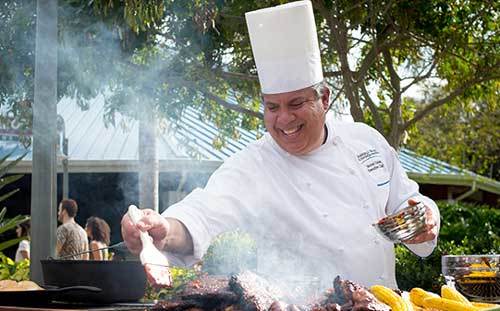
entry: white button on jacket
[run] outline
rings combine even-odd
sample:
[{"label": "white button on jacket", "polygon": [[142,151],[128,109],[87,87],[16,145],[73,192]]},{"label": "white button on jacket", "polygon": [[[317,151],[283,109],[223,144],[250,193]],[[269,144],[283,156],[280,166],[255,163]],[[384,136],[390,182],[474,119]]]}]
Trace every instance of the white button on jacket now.
[{"label": "white button on jacket", "polygon": [[[290,156],[278,146],[268,134],[229,159],[212,175],[204,189],[196,189],[183,200],[167,209],[163,216],[177,218],[187,227],[193,238],[195,253],[193,257],[176,258],[189,265],[202,257],[214,237],[223,232],[238,228],[249,233],[256,239],[258,247],[258,271],[273,277],[285,276],[312,275],[320,277],[325,285],[330,287],[336,275],[358,282],[366,287],[377,283],[396,288],[394,245],[378,235],[371,225],[379,219],[406,206],[409,198],[421,199],[439,215],[438,209],[433,201],[419,194],[417,184],[408,178],[401,166],[396,153],[377,131],[362,123],[341,123],[327,117],[328,136],[327,143],[305,156]],[[408,247],[419,256],[428,256],[435,247],[436,240]],[[304,180],[312,183],[315,187],[306,187]],[[382,281],[380,275],[386,276]]]}]

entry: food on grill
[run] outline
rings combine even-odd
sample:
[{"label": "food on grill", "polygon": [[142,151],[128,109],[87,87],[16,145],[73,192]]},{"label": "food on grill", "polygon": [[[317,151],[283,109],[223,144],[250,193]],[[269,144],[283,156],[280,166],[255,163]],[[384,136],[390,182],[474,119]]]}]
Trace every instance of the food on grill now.
[{"label": "food on grill", "polygon": [[406,300],[400,295],[391,289],[381,285],[375,285],[370,288],[370,290],[375,296],[379,300],[385,304],[391,307],[391,311],[412,311],[413,309],[411,302]]},{"label": "food on grill", "polygon": [[426,291],[420,288],[414,288],[409,291],[410,300],[413,304],[419,307],[424,307],[423,302],[425,298],[434,297],[439,297],[438,295],[431,292]]},{"label": "food on grill", "polygon": [[168,266],[147,263],[143,263],[147,279],[150,284],[155,287],[172,287],[172,277]]},{"label": "food on grill", "polygon": [[30,281],[22,281],[18,282],[14,280],[4,280],[0,281],[0,291],[23,291],[38,290],[42,290],[44,289],[34,282]]},{"label": "food on grill", "polygon": [[184,288],[180,293],[176,294],[174,299],[166,301],[160,301],[152,310],[193,310],[197,309],[206,310],[223,310],[238,303],[240,299],[238,295],[229,289],[229,278],[225,277],[221,277],[204,275],[187,283]]},{"label": "food on grill", "polygon": [[479,311],[480,309],[471,305],[467,305],[456,301],[444,298],[435,297],[432,297],[424,299],[424,308],[436,309],[444,311]]},{"label": "food on grill", "polygon": [[263,310],[268,310],[275,301],[280,299],[282,296],[278,289],[271,285],[268,281],[254,273],[246,271],[231,277],[229,285],[232,290],[240,296],[240,304],[243,305],[245,310],[254,310],[258,311]]},{"label": "food on grill", "polygon": [[472,305],[470,301],[464,296],[456,290],[453,288],[447,285],[443,285],[441,288],[441,297],[444,298],[452,300],[468,305]]},{"label": "food on grill", "polygon": [[183,290],[179,293],[174,295],[175,299],[159,302],[153,310],[166,310],[170,311],[185,310],[257,311],[261,310],[278,311],[390,311],[390,307],[382,303],[366,288],[348,280],[342,280],[339,276],[334,280],[334,289],[329,289],[321,299],[313,303],[302,305],[287,304],[283,298],[285,293],[280,292],[274,285],[254,273],[247,271],[228,278],[204,275],[195,280],[188,282]]}]

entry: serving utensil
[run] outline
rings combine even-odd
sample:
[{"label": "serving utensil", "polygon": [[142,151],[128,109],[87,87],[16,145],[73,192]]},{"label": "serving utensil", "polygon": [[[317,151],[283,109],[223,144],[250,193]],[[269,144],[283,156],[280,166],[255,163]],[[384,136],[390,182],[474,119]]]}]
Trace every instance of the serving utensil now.
[{"label": "serving utensil", "polygon": [[[140,253],[140,260],[145,269],[146,275],[152,286],[159,287],[170,287],[172,284],[172,279],[169,267],[169,263],[167,257],[153,244],[153,240],[149,233],[140,230],[140,237],[142,245],[142,249]],[[137,224],[142,217],[142,212],[134,205],[130,205],[128,209],[128,214],[133,223]]]},{"label": "serving utensil", "polygon": [[421,201],[415,205],[411,205],[401,210],[394,214],[392,214],[381,219],[376,223],[372,224],[380,234],[390,241],[396,243],[400,243],[414,238],[418,235],[425,231],[426,227],[425,222],[425,217],[426,207]]}]

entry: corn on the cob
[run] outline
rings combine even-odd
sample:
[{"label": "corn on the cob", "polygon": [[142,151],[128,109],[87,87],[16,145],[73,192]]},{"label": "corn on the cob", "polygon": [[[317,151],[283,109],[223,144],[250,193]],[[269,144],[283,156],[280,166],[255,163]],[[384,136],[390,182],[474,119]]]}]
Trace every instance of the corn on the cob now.
[{"label": "corn on the cob", "polygon": [[392,311],[413,311],[413,308],[410,302],[405,300],[399,295],[397,294],[391,289],[381,285],[374,285],[369,289],[374,295],[377,299],[391,307]]},{"label": "corn on the cob", "polygon": [[481,309],[499,308],[500,308],[500,304],[483,303],[479,302],[471,302],[473,306],[477,307]]},{"label": "corn on the cob", "polygon": [[444,311],[479,311],[480,309],[476,307],[445,298],[429,297],[430,298],[425,298],[423,303],[425,308],[431,308],[438,309]]},{"label": "corn on the cob", "polygon": [[412,305],[413,310],[416,311],[424,311],[424,308],[413,303],[411,303]]},{"label": "corn on the cob", "polygon": [[472,305],[470,301],[464,296],[455,289],[447,285],[442,285],[441,290],[441,297],[444,298],[452,300],[468,305]]},{"label": "corn on the cob", "polygon": [[424,290],[420,288],[412,288],[409,293],[410,301],[414,304],[418,306],[423,307],[423,301],[425,298],[432,297],[439,297],[437,294],[430,292]]}]

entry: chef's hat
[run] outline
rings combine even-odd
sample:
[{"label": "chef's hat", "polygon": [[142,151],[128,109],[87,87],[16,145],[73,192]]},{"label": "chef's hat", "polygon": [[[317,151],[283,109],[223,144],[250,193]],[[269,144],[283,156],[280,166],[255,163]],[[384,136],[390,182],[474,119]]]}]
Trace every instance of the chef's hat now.
[{"label": "chef's hat", "polygon": [[254,58],[256,63],[262,94],[273,94],[293,91],[309,87],[322,81],[323,76],[315,22],[311,2],[307,1],[299,1],[245,13]]}]

